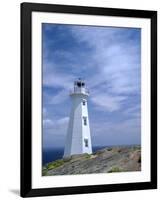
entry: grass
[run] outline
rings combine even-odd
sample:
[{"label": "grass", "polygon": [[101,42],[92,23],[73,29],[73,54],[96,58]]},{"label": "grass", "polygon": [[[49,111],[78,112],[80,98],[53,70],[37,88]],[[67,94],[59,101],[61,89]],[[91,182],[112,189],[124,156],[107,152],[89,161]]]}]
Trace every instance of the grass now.
[{"label": "grass", "polygon": [[55,168],[59,167],[65,163],[65,161],[63,160],[58,160],[47,164],[46,167],[47,170],[55,169]]},{"label": "grass", "polygon": [[108,172],[109,173],[120,172],[124,171],[122,170],[118,167],[114,166],[116,167],[112,167]]},{"label": "grass", "polygon": [[45,169],[43,169],[42,174],[42,176],[46,176],[47,174],[47,170]]},{"label": "grass", "polygon": [[63,163],[70,162],[71,158],[70,156],[69,158],[61,159],[54,161],[49,163],[44,166],[43,165],[42,172],[42,176],[44,176],[48,175],[48,171],[54,169],[55,169],[63,165],[65,164]]},{"label": "grass", "polygon": [[91,155],[87,153],[85,154],[85,158],[89,159],[90,157],[91,159]]}]

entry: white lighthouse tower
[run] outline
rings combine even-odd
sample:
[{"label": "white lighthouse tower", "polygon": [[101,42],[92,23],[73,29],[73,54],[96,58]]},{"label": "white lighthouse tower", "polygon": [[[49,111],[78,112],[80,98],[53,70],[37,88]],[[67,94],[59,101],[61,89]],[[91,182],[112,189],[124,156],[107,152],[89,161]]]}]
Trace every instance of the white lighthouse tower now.
[{"label": "white lighthouse tower", "polygon": [[74,82],[74,89],[70,94],[72,102],[72,104],[70,116],[67,133],[64,152],[64,157],[70,156],[76,154],[81,154],[86,153],[91,154],[92,152],[91,139],[89,121],[88,112],[87,99],[89,95],[89,93],[86,88],[85,83],[83,80],[79,79],[78,80]]}]

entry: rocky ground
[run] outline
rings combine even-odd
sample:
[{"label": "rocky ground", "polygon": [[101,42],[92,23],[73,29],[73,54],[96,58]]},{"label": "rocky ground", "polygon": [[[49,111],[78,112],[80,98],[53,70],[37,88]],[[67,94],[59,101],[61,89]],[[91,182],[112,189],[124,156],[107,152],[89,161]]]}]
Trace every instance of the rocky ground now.
[{"label": "rocky ground", "polygon": [[96,152],[92,154],[88,154],[74,155],[70,157],[54,161],[49,163],[44,166],[43,165],[42,175],[44,176],[57,175],[78,174],[102,173],[124,172],[131,171],[140,171],[141,169],[141,150],[140,146],[129,146],[131,147],[125,146],[127,147],[121,147],[105,148]]}]

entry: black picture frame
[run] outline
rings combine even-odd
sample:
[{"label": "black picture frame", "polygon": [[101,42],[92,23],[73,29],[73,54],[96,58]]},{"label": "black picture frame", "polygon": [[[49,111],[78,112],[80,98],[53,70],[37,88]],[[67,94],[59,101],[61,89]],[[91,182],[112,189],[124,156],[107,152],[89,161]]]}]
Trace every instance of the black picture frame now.
[{"label": "black picture frame", "polygon": [[[21,142],[21,196],[24,197],[45,196],[50,195],[61,195],[70,194],[91,193],[108,192],[119,191],[140,190],[145,189],[157,189],[157,12],[155,11],[135,10],[125,9],[105,8],[93,7],[57,5],[46,4],[30,3],[22,3],[21,6]],[[32,134],[31,130],[32,124],[32,103],[31,99],[32,95],[32,73],[32,64],[31,66],[32,58],[32,54],[31,47],[32,49],[31,26],[31,16],[33,11],[42,12],[71,13],[80,14],[107,16],[136,17],[134,18],[147,18],[151,20],[151,181],[149,182],[130,183],[114,184],[103,185],[81,186],[68,187],[46,188],[42,188],[32,189],[32,162],[31,158],[32,154],[32,148],[31,144],[32,140]]]}]

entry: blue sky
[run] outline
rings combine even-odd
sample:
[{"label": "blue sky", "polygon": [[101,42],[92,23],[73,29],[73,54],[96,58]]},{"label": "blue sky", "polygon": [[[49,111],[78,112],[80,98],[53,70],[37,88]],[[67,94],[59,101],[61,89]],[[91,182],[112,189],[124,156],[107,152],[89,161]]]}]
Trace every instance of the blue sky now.
[{"label": "blue sky", "polygon": [[140,110],[141,92],[140,94],[141,59],[140,54],[141,30],[137,28],[102,27],[69,25],[42,24],[43,38],[43,123],[43,148],[63,147],[65,140],[71,104],[69,94],[70,89],[72,89],[74,80],[80,77],[85,80],[90,93],[88,101],[88,105],[92,142],[92,146],[124,145],[122,144],[140,144],[141,136],[141,121]]}]

